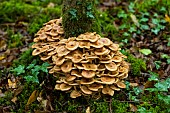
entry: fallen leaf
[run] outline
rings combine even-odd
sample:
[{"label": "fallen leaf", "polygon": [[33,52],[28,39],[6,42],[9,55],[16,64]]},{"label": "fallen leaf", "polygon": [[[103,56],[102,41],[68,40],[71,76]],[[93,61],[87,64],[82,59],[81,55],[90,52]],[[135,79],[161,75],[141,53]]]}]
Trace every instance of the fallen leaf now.
[{"label": "fallen leaf", "polygon": [[148,55],[152,53],[153,52],[149,49],[141,49],[138,51],[145,55]]},{"label": "fallen leaf", "polygon": [[16,82],[12,82],[9,78],[8,80],[8,84],[9,88],[16,88]]},{"label": "fallen leaf", "polygon": [[86,112],[87,113],[92,113],[90,111],[90,107],[87,107]]},{"label": "fallen leaf", "polygon": [[155,81],[146,81],[146,83],[144,85],[144,89],[149,88],[153,88],[155,83]]},{"label": "fallen leaf", "polygon": [[170,17],[166,14],[165,13],[165,18],[164,18],[166,22],[170,23]]},{"label": "fallen leaf", "polygon": [[16,104],[17,98],[18,97],[15,97],[11,99],[12,102]]},{"label": "fallen leaf", "polygon": [[14,97],[15,97],[22,92],[23,88],[23,86],[21,86],[15,90],[14,93]]},{"label": "fallen leaf", "polygon": [[140,85],[137,83],[130,83],[130,86],[134,87]]},{"label": "fallen leaf", "polygon": [[1,57],[0,55],[0,60],[2,60],[6,57],[2,55]]},{"label": "fallen leaf", "polygon": [[131,104],[129,104],[130,110],[130,111],[135,112],[137,111],[137,107],[135,105]]},{"label": "fallen leaf", "polygon": [[135,15],[131,14],[130,15],[130,16],[132,20],[137,27],[139,27],[139,23]]},{"label": "fallen leaf", "polygon": [[37,98],[39,94],[39,91],[35,90],[34,90],[28,100],[27,104],[25,105],[29,105],[33,102],[36,101]]}]

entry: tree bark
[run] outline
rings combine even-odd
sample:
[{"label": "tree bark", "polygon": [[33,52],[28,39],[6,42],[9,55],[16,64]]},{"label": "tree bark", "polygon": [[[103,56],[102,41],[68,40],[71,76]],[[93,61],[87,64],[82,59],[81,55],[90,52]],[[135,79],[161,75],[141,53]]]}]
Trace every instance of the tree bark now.
[{"label": "tree bark", "polygon": [[95,3],[94,1],[96,0],[63,0],[62,18],[63,19],[62,24],[64,28],[65,34],[65,38],[67,38],[77,36],[83,33],[88,32],[96,32],[100,34],[100,25],[98,21],[97,15],[96,14]]}]

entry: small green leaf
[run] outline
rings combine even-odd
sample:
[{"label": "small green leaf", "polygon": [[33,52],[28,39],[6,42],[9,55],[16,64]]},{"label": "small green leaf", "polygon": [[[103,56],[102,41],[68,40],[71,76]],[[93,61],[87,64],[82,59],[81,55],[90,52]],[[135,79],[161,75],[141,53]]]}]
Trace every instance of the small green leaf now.
[{"label": "small green leaf", "polygon": [[148,55],[152,53],[153,52],[149,49],[141,49],[138,51],[145,55]]},{"label": "small green leaf", "polygon": [[37,76],[33,76],[27,75],[29,76],[24,76],[25,80],[28,82],[39,83],[38,77]]},{"label": "small green leaf", "polygon": [[161,61],[155,61],[154,63],[156,67],[156,69],[158,69],[162,66],[159,65],[161,65]]},{"label": "small green leaf", "polygon": [[19,67],[12,69],[14,70],[10,70],[12,71],[18,75],[23,74],[21,73],[25,73],[25,69],[24,71],[25,66],[21,65],[17,66]]},{"label": "small green leaf", "polygon": [[170,64],[170,59],[167,59],[167,63]]},{"label": "small green leaf", "polygon": [[151,76],[147,79],[150,81],[158,81],[159,79],[159,75],[156,73],[149,71],[148,71]]}]

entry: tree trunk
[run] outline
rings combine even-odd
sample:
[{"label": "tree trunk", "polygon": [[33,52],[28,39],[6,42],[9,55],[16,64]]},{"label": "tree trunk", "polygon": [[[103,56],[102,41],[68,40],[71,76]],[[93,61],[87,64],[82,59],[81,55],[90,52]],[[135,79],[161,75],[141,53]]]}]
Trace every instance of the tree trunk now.
[{"label": "tree trunk", "polygon": [[63,20],[62,24],[64,28],[65,34],[65,38],[67,38],[77,36],[83,33],[88,32],[96,32],[100,34],[100,25],[99,23],[96,14],[95,3],[94,1],[96,0],[63,0],[62,18]]}]

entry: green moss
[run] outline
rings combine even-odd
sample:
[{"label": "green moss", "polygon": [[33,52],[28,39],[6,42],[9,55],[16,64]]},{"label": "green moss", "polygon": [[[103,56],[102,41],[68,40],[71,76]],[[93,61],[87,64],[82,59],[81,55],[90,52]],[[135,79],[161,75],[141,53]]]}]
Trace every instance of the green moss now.
[{"label": "green moss", "polygon": [[100,102],[95,102],[95,100],[91,108],[92,109],[94,113],[108,113],[109,111],[109,106],[107,102],[106,101]]},{"label": "green moss", "polygon": [[130,69],[131,67],[131,71],[134,76],[140,76],[140,72],[143,70],[146,70],[146,65],[145,61],[139,58],[135,58],[132,54],[125,52],[122,53],[125,54],[127,57],[126,61],[130,63],[131,64]]},{"label": "green moss", "polygon": [[114,113],[127,113],[128,111],[129,104],[128,103],[117,101],[119,100],[112,99],[112,109]]},{"label": "green moss", "polygon": [[67,38],[73,36],[77,36],[83,33],[88,32],[95,32],[100,33],[100,25],[97,16],[95,12],[95,6],[94,1],[88,0],[73,0],[75,1],[69,0],[64,0],[63,5],[63,16],[62,14],[63,20],[63,25],[65,33],[65,37]]}]

